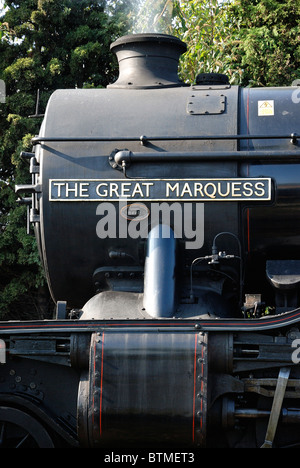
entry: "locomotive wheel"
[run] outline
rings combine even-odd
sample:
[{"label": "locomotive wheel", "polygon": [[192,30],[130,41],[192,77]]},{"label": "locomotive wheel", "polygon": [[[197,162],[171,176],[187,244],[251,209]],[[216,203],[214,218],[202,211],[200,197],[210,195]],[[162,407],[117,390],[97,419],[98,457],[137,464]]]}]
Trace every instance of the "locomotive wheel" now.
[{"label": "locomotive wheel", "polygon": [[35,419],[33,417],[22,411],[14,408],[6,407],[0,407],[0,448],[53,448],[54,446],[51,438],[43,426]]}]

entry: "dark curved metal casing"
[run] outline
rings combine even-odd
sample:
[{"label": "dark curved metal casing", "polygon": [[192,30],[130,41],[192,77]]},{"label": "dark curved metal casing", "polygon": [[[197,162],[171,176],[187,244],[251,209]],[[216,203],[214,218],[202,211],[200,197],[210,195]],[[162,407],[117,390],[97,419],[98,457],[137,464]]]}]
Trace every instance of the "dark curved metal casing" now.
[{"label": "dark curved metal casing", "polygon": [[[66,300],[71,307],[82,307],[95,292],[94,273],[100,269],[105,280],[112,271],[122,267],[143,270],[146,250],[146,238],[133,238],[119,233],[120,229],[131,222],[126,215],[126,204],[141,203],[146,217],[152,203],[166,202],[162,195],[153,199],[147,194],[148,184],[158,180],[180,182],[178,197],[173,184],[169,203],[178,203],[183,209],[189,204],[202,206],[204,219],[198,225],[198,246],[186,248],[187,236],[180,241],[179,265],[183,268],[197,256],[210,255],[214,236],[223,231],[229,231],[241,239],[243,255],[257,254],[267,258],[300,258],[300,189],[298,165],[299,143],[295,137],[292,143],[289,134],[300,133],[300,106],[296,87],[245,89],[227,84],[186,86],[178,80],[174,83],[159,82],[156,87],[142,86],[140,81],[137,88],[113,86],[107,89],[77,89],[56,91],[49,101],[40,134],[36,141],[36,158],[40,166],[37,195],[40,222],[35,225],[48,281],[54,300]],[[240,185],[261,178],[269,179],[270,191],[267,197],[259,199],[243,196],[240,189],[251,186],[232,185],[236,179]],[[206,197],[200,190],[195,196],[181,190],[186,180],[214,183],[231,183],[223,186],[219,200],[212,196],[215,185],[208,185]],[[130,151],[134,156],[144,152],[146,157],[121,168],[114,162],[114,155],[120,151]],[[117,221],[106,238],[103,234],[104,225],[101,220],[110,206]],[[127,202],[119,203],[118,196],[123,189]],[[235,192],[231,199],[225,193],[228,188]],[[155,153],[158,159],[147,158]],[[228,239],[226,246],[235,246]],[[192,220],[197,223],[195,213]],[[180,53],[185,49],[180,45]]]}]

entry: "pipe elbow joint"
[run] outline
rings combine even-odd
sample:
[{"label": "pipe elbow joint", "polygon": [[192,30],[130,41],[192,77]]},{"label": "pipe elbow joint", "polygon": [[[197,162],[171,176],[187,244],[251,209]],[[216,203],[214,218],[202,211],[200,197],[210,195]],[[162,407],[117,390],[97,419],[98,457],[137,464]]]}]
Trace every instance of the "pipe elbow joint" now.
[{"label": "pipe elbow joint", "polygon": [[116,153],[114,157],[115,162],[119,167],[123,167],[125,163],[126,167],[127,166],[130,164],[132,157],[132,152],[127,150],[121,150]]}]

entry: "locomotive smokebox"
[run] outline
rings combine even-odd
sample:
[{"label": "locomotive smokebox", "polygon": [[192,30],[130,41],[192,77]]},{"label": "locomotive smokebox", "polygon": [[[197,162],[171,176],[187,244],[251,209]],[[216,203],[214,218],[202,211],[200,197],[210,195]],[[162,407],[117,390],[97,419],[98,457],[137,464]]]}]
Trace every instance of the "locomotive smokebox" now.
[{"label": "locomotive smokebox", "polygon": [[185,85],[178,79],[178,70],[179,58],[187,49],[187,45],[174,36],[159,34],[139,34],[125,36],[120,38],[111,45],[111,49],[117,56],[119,63],[119,78],[114,84],[107,86],[110,88],[120,88],[145,89],[161,87],[171,87]]},{"label": "locomotive smokebox", "polygon": [[[179,57],[186,51],[186,44],[174,36],[155,34],[138,34],[119,38],[110,47],[119,60],[119,78],[106,89],[64,89],[55,91],[49,100],[39,135],[33,139],[35,150],[31,165],[33,184],[16,188],[19,193],[33,194],[30,218],[34,226],[49,287],[54,300],[67,302],[69,308],[82,309],[96,295],[99,306],[93,318],[125,318],[174,317],[201,317],[211,314],[218,317],[240,316],[240,306],[244,294],[262,292],[273,305],[273,287],[266,276],[266,262],[279,260],[300,261],[300,191],[298,166],[299,152],[299,108],[297,88],[241,88],[216,75],[200,76],[191,86],[181,82],[178,76]],[[175,242],[165,243],[163,238],[157,240],[157,251],[164,254],[154,256],[156,244],[153,228],[158,224],[170,225],[176,240],[176,269],[173,264],[175,260]],[[251,275],[252,264],[262,275]],[[217,252],[211,250],[218,235]],[[156,302],[156,291],[162,291]],[[162,267],[169,269],[166,276]],[[223,251],[220,261],[216,258]]]}]

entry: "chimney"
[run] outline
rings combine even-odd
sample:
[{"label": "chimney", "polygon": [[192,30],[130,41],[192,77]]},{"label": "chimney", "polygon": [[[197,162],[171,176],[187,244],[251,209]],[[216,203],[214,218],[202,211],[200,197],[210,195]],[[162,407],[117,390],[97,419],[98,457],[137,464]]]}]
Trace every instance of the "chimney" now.
[{"label": "chimney", "polygon": [[128,35],[120,38],[111,44],[111,50],[116,54],[119,64],[119,77],[116,82],[108,86],[108,88],[145,89],[167,87],[171,87],[186,86],[178,77],[178,68],[180,56],[187,50],[187,46],[179,39],[173,36],[162,34],[148,34],[142,34]]}]

